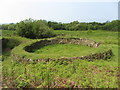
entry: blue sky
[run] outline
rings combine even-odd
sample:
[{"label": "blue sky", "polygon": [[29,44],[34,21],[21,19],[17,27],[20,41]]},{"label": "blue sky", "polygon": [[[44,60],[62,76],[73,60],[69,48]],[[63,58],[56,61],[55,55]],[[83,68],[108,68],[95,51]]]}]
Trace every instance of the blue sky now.
[{"label": "blue sky", "polygon": [[66,23],[67,22],[77,21],[82,22],[93,22],[91,21],[102,22],[109,21],[118,19],[118,1],[116,0],[107,0],[106,2],[101,0],[100,2],[99,0],[93,1],[89,1],[89,0],[85,2],[81,0],[82,1],[78,0],[67,0],[66,2],[62,0],[63,1],[56,2],[55,0],[51,1],[51,2],[47,0],[43,1],[37,0],[2,0],[0,7],[1,11],[0,16],[0,23],[11,23],[11,22],[15,23],[25,19],[31,18],[36,19],[42,19],[54,21]]}]

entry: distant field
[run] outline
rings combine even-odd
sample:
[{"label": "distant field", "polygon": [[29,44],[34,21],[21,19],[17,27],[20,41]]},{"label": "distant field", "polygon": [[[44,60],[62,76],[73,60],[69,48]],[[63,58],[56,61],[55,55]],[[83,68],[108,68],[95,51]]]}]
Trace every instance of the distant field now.
[{"label": "distant field", "polygon": [[106,31],[101,30],[97,30],[93,31],[95,30],[87,31],[70,31],[60,30],[56,30],[55,33],[58,34],[62,34],[64,35],[60,37],[67,37],[80,38],[80,37],[83,38],[88,38],[96,41],[97,42],[111,44],[109,43],[113,44],[117,44],[118,42],[118,32]]},{"label": "distant field", "polygon": [[[92,48],[87,46],[68,44],[59,44],[49,45],[44,47],[40,49],[35,50],[34,52],[30,53],[24,50],[24,47],[37,41],[39,41],[42,39],[30,39],[17,36],[15,31],[3,30],[2,33],[3,37],[1,38],[13,39],[17,40],[21,42],[18,46],[16,46],[12,49],[7,48],[6,50],[10,50],[2,53],[4,54],[2,55],[4,59],[2,63],[3,67],[3,87],[7,88],[11,88],[15,87],[18,88],[22,87],[22,88],[26,87],[37,88],[47,88],[48,86],[51,88],[62,88],[60,87],[69,88],[77,88],[75,87],[82,88],[117,88],[118,86],[118,82],[117,78],[119,77],[118,72],[118,32],[114,32],[108,31],[99,30],[93,31],[94,30],[88,31],[70,31],[58,30],[54,31],[57,35],[57,36],[53,38],[87,38],[94,41],[98,42],[102,45],[98,48]],[[13,53],[25,58],[37,58],[44,57],[42,58],[51,57],[53,58],[58,57],[66,57],[86,55],[91,54],[89,53],[101,52],[108,49],[111,49],[113,53],[113,57],[111,59],[107,60],[98,60],[87,62],[89,61],[79,60],[75,60],[72,62],[63,61],[59,61],[41,62],[36,64],[32,63],[27,64],[18,62],[13,60],[12,55]],[[8,46],[14,45],[13,44],[13,42],[11,41]]]}]

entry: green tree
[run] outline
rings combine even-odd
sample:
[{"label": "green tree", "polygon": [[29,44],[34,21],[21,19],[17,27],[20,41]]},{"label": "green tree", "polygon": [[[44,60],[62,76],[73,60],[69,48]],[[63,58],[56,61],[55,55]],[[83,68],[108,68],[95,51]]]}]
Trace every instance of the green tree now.
[{"label": "green tree", "polygon": [[54,36],[56,34],[54,34],[52,29],[48,27],[44,21],[40,20],[27,19],[23,21],[21,21],[21,22],[17,24],[17,31],[18,35],[29,38],[46,38]]},{"label": "green tree", "polygon": [[17,24],[12,23],[8,24],[8,30],[16,30],[16,25]]},{"label": "green tree", "polygon": [[61,23],[54,22],[48,21],[48,26],[54,29],[55,30],[63,30],[64,29],[64,25]]},{"label": "green tree", "polygon": [[105,24],[104,29],[104,30],[117,31],[119,30],[120,24],[120,20],[114,20],[111,22],[109,22]]}]

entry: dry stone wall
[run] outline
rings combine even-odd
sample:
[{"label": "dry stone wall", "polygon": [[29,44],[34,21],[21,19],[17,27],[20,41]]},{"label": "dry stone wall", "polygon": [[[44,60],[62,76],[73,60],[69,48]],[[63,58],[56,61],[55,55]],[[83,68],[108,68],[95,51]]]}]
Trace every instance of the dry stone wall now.
[{"label": "dry stone wall", "polygon": [[[33,52],[36,48],[37,49],[41,48],[47,45],[58,44],[72,44],[85,45],[91,47],[96,48],[101,44],[88,39],[76,38],[55,38],[57,39],[46,40],[42,40],[31,45],[30,46],[26,46],[24,49],[29,52]],[[49,62],[50,61],[54,61],[58,60],[62,61],[66,60],[64,61],[72,61],[76,59],[87,60],[87,61],[91,61],[99,59],[99,60],[101,59],[106,60],[111,58],[113,54],[112,51],[113,50],[109,50],[101,53],[97,53],[84,56],[72,57],[63,57],[55,59],[51,58],[46,58],[48,59],[41,58],[33,60],[29,58],[30,59],[23,58],[25,57],[20,57],[14,54],[15,55],[12,55],[14,60],[18,60],[17,61],[25,63],[25,62],[29,63],[27,62],[33,62],[35,63],[43,61]]]},{"label": "dry stone wall", "polygon": [[94,41],[88,39],[76,38],[55,38],[57,39],[46,40],[42,40],[31,45],[24,48],[26,50],[24,51],[32,52],[36,49],[42,48],[43,47],[47,45],[58,44],[71,44],[84,45],[91,47],[96,48],[101,44]]},{"label": "dry stone wall", "polygon": [[22,63],[32,63],[30,62],[35,63],[37,63],[43,61],[47,62],[52,61],[70,61],[71,62],[76,59],[84,60],[91,61],[103,59],[104,60],[110,59],[112,56],[113,55],[112,50],[108,50],[108,51],[101,53],[97,53],[85,56],[77,57],[63,57],[55,59],[51,58],[44,59],[44,58],[37,59],[33,60],[29,58],[30,59],[28,59],[21,57],[18,56],[14,54],[13,57],[13,59]]}]

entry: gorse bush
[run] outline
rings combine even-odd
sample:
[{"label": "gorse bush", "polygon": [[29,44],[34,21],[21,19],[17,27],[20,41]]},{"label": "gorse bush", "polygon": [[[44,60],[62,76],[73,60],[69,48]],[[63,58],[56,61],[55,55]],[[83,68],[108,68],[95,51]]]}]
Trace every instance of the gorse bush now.
[{"label": "gorse bush", "polygon": [[17,24],[17,31],[18,35],[25,37],[34,39],[35,38],[46,38],[51,37],[55,35],[53,32],[53,30],[46,25],[45,21],[39,20],[27,19],[23,21],[22,21]]}]

